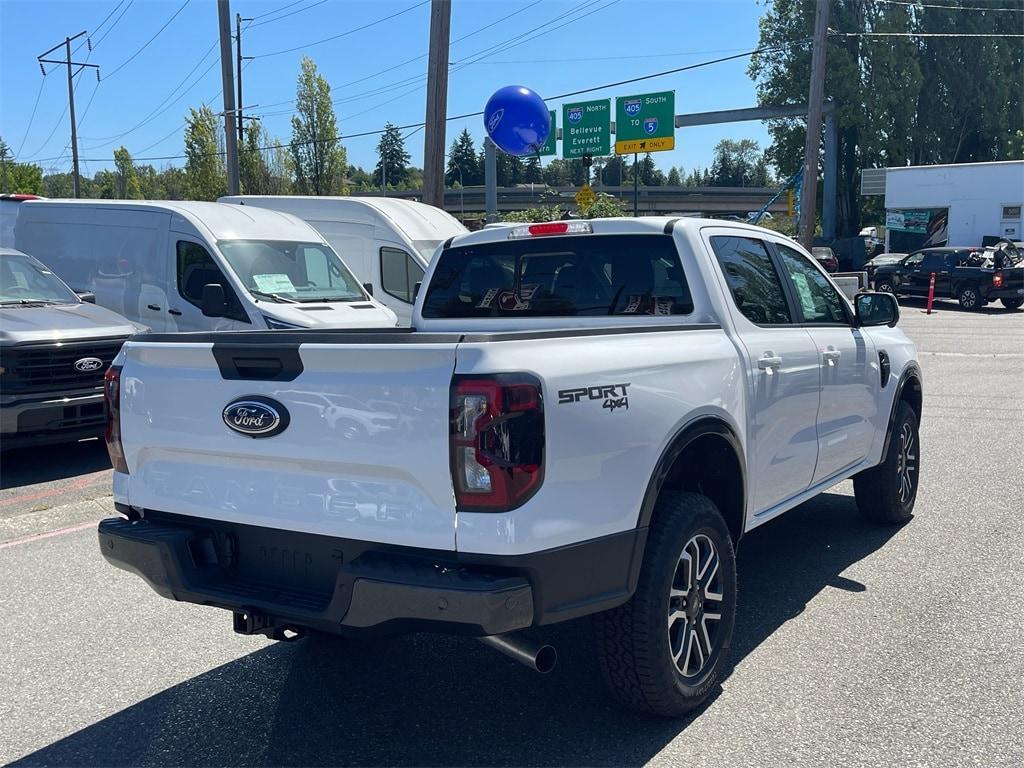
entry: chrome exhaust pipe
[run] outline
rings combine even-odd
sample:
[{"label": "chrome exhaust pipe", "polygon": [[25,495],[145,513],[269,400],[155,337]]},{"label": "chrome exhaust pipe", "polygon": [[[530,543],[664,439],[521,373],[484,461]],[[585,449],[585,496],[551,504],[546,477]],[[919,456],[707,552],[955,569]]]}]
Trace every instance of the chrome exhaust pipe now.
[{"label": "chrome exhaust pipe", "polygon": [[512,659],[542,674],[547,674],[553,670],[557,662],[557,651],[553,646],[540,643],[512,635],[495,635],[476,638],[482,643],[502,653]]}]

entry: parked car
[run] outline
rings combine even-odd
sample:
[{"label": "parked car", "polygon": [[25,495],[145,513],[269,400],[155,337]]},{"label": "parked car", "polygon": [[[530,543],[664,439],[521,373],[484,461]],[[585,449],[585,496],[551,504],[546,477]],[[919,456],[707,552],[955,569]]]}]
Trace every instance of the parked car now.
[{"label": "parked car", "polygon": [[811,249],[812,255],[825,270],[830,273],[834,273],[838,271],[839,263],[832,248],[824,246],[816,246]]},{"label": "parked car", "polygon": [[248,196],[221,197],[219,202],[272,209],[294,215],[314,227],[343,259],[374,298],[395,313],[401,326],[410,326],[416,284],[420,282],[435,250],[445,240],[468,231],[460,222],[442,209],[413,201],[393,198],[365,197]]},{"label": "parked car", "polygon": [[20,209],[14,234],[20,251],[44,255],[54,270],[74,288],[95,293],[98,304],[161,332],[261,329],[392,327],[397,323],[393,313],[372,299],[327,242],[310,225],[288,214],[263,209],[207,202],[163,201],[27,201]]},{"label": "parked car", "polygon": [[0,248],[0,449],[7,450],[30,445],[70,441],[102,435],[105,427],[102,386],[104,373],[128,336],[146,329],[110,311],[83,300],[38,260],[14,249]]},{"label": "parked car", "polygon": [[981,248],[930,248],[914,252],[898,263],[878,267],[873,275],[876,290],[900,295],[928,296],[931,275],[935,276],[935,298],[957,298],[961,307],[968,310],[979,310],[992,301],[1001,300],[1006,308],[1016,310],[1024,304],[1024,260],[1015,248],[1000,259],[999,269],[992,259],[987,261]]},{"label": "parked car", "polygon": [[[753,528],[852,476],[857,505],[868,518],[891,524],[910,519],[918,483],[921,381],[914,345],[896,326],[899,308],[891,294],[861,293],[852,306],[808,253],[770,230],[725,221],[647,217],[518,225],[456,236],[434,255],[415,304],[413,329],[371,333],[208,333],[191,338],[160,334],[127,344],[106,378],[117,517],[99,524],[99,547],[110,563],[139,575],[164,597],[227,609],[237,632],[287,638],[312,630],[341,634],[419,629],[474,635],[536,668],[549,669],[555,654],[511,632],[594,614],[598,657],[614,694],[632,707],[678,716],[703,703],[726,665],[736,608],[735,546]],[[329,408],[349,396],[363,419],[385,418],[374,431],[330,424]],[[162,426],[173,415],[180,428]]]},{"label": "parked car", "polygon": [[31,200],[43,199],[35,195],[27,194],[0,194],[0,247],[11,248],[15,247],[14,234],[14,227],[21,202]]},{"label": "parked car", "polygon": [[875,271],[881,266],[896,264],[905,259],[908,254],[904,253],[890,253],[886,252],[878,255],[865,262],[863,269],[867,273],[869,280],[873,278]]}]

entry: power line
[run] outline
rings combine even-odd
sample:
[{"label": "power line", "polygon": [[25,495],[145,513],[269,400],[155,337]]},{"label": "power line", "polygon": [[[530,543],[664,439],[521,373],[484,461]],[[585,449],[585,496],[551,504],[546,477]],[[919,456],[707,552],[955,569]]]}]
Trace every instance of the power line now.
[{"label": "power line", "polygon": [[262,54],[255,55],[253,58],[266,58],[296,51],[302,50],[327,42],[332,41],[377,25],[395,18],[425,5],[429,4],[430,0],[421,0],[421,2],[416,3],[402,10],[368,23],[362,26],[351,29],[336,35],[313,42],[290,48]]},{"label": "power line", "polygon": [[981,11],[1004,12],[1013,12],[1020,13],[1024,12],[1024,8],[988,7],[983,6],[979,7],[975,7],[909,2],[901,0],[874,0],[872,1],[893,5],[905,6],[912,8],[927,8],[960,11]]},{"label": "power line", "polygon": [[120,21],[128,10],[132,7],[134,0],[130,0],[118,16],[98,40],[93,43],[93,48],[99,45]]},{"label": "power line", "polygon": [[[282,19],[311,9],[327,2],[327,0],[319,0],[310,5],[276,17],[271,19],[267,19],[258,23],[255,23],[249,26],[260,26],[264,24],[278,21]],[[276,13],[276,11],[253,17],[254,21],[270,13]],[[278,10],[282,10],[298,3],[292,3]]]},{"label": "power line", "polygon": [[104,76],[109,80],[114,75],[126,66],[147,48],[191,2],[191,0],[185,0],[179,8],[175,12],[157,31],[152,37],[122,63]]},{"label": "power line", "polygon": [[[98,33],[99,31],[120,7],[126,0],[118,0],[118,1],[113,8],[99,24],[92,27],[92,34]],[[80,43],[73,51],[74,54],[84,46],[90,45],[89,51],[91,54],[92,48],[91,43],[91,39],[88,37]]]},{"label": "power line", "polygon": [[16,157],[20,155],[28,136],[35,117],[40,100],[42,92],[46,82],[45,74],[43,78],[40,82],[40,84],[30,118],[17,152]]}]

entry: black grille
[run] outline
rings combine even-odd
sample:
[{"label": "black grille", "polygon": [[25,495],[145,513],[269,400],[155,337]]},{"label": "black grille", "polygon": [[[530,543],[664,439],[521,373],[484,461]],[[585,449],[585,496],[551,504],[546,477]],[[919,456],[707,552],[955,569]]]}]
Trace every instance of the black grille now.
[{"label": "black grille", "polygon": [[[102,386],[104,374],[123,344],[124,338],[89,341],[37,344],[0,348],[0,366],[3,370],[0,380],[0,389],[6,394],[49,392],[92,388]],[[76,369],[75,362],[86,358],[98,358],[103,364],[94,370],[83,371]]]}]

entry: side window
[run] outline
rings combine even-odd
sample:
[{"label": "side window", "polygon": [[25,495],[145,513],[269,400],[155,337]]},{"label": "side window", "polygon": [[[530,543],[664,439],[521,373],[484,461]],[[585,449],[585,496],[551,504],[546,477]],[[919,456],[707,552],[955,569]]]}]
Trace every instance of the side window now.
[{"label": "side window", "polygon": [[924,252],[917,252],[908,257],[903,263],[904,267],[912,269],[918,268],[921,264],[925,256]]},{"label": "side window", "polygon": [[953,254],[945,255],[941,253],[930,253],[926,255],[923,263],[923,267],[926,271],[931,270],[940,270],[946,268],[947,264],[945,259],[949,258],[952,260],[955,256]]},{"label": "side window", "polygon": [[210,283],[223,285],[228,309],[226,317],[244,322],[250,322],[232,287],[205,248],[197,243],[186,241],[178,241],[176,248],[176,263],[177,285],[179,294],[190,303],[201,308],[203,286]]},{"label": "side window", "polygon": [[812,323],[831,323],[848,324],[849,322],[842,300],[838,292],[830,282],[804,255],[789,247],[781,244],[775,244],[781,256],[784,267],[793,284],[803,322]]},{"label": "side window", "polygon": [[422,281],[424,271],[405,251],[394,248],[382,247],[380,252],[381,264],[381,277],[382,287],[385,292],[407,303],[413,303],[415,284]]},{"label": "side window", "polygon": [[731,236],[715,236],[710,239],[713,249],[725,275],[736,306],[750,321],[760,325],[771,325],[788,324],[792,322],[781,281],[773,265],[763,241],[745,237]]}]

